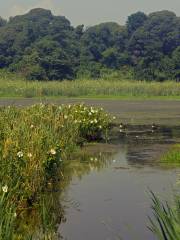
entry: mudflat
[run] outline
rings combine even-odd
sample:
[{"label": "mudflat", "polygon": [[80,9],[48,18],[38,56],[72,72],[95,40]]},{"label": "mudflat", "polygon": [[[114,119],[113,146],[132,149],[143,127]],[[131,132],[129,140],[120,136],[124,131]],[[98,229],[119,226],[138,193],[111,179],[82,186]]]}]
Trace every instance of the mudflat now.
[{"label": "mudflat", "polygon": [[42,102],[43,103],[66,104],[83,103],[95,106],[102,107],[108,112],[113,114],[119,118],[123,122],[130,124],[150,124],[154,123],[164,125],[180,125],[180,100],[121,100],[99,99],[49,99],[45,100],[33,99],[0,99],[0,106],[7,106],[11,105],[18,106],[26,106]]}]

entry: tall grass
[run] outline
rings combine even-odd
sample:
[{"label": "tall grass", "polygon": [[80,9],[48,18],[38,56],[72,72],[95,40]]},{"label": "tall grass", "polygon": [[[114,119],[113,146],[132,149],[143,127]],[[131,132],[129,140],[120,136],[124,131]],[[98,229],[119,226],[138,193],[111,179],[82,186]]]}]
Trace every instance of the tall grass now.
[{"label": "tall grass", "polygon": [[162,156],[161,161],[163,164],[170,165],[176,165],[180,166],[180,144],[177,144],[173,145],[169,151]]},{"label": "tall grass", "polygon": [[[64,105],[60,106],[39,104],[24,108],[12,107],[0,107],[0,184],[0,237],[5,240],[18,239],[26,239],[18,236],[15,239],[13,234],[16,228],[14,217],[15,213],[19,215],[28,209],[36,209],[38,205],[45,206],[45,202],[43,201],[41,196],[48,188],[48,186],[52,186],[54,181],[53,176],[57,176],[60,182],[63,180],[64,172],[64,166],[72,156],[75,149],[86,141],[94,140],[98,140],[105,136],[110,126],[112,119],[104,110],[83,105]],[[47,228],[52,225],[51,222],[46,222],[47,211],[48,207],[43,207],[41,213],[41,220]],[[51,239],[49,236],[41,239]],[[30,234],[28,239],[33,239]],[[43,229],[43,234],[47,233]]]},{"label": "tall grass", "polygon": [[159,240],[179,240],[180,238],[180,198],[176,198],[174,204],[173,208],[167,203],[163,203],[158,199],[154,193],[152,193],[152,199],[153,203],[152,208],[154,216],[154,220],[150,219],[151,223],[151,225],[150,229],[155,233]]},{"label": "tall grass", "polygon": [[5,77],[0,77],[0,97],[23,97],[27,98],[38,97],[80,97],[84,96],[89,97],[97,96],[124,97],[156,97],[160,96],[171,97],[180,97],[180,84],[172,81],[158,82],[153,82],[122,80],[123,79],[115,80],[105,79],[91,80],[85,79],[69,81],[61,81],[63,82],[55,81],[46,82],[32,81],[28,81],[24,80],[17,76],[17,78],[11,76],[10,74]]}]

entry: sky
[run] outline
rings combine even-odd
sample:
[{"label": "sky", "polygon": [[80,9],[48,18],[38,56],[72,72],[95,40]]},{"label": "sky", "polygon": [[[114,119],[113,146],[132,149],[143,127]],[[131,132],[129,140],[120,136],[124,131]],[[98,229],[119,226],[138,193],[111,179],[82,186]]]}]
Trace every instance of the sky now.
[{"label": "sky", "polygon": [[138,11],[142,11],[148,14],[155,11],[165,10],[169,10],[175,12],[180,17],[180,0],[0,0],[0,16],[7,19],[12,16],[23,14],[29,11],[30,9],[39,7],[52,10],[55,15],[60,15],[65,16],[71,21],[72,25],[76,26],[80,24],[84,24],[86,26],[91,26],[102,22],[113,21],[117,22],[122,25],[126,22],[128,16]]}]

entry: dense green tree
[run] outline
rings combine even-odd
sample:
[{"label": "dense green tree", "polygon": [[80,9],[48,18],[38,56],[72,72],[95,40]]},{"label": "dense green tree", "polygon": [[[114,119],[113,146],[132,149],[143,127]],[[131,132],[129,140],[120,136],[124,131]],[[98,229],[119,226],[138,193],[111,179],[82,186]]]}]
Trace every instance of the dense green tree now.
[{"label": "dense green tree", "polygon": [[161,72],[162,66],[162,59],[170,55],[175,48],[180,45],[180,21],[173,12],[166,11],[160,11],[162,12],[157,12],[149,15],[143,26],[142,26],[136,30],[129,40],[128,45],[128,50],[131,57],[131,63],[135,66],[135,70],[139,76],[140,74],[144,78],[155,79],[159,79],[157,72]]},{"label": "dense green tree", "polygon": [[130,35],[134,32],[140,27],[144,25],[144,23],[147,19],[147,16],[142,12],[138,12],[129,16],[127,22],[126,21],[127,30]]},{"label": "dense green tree", "polygon": [[86,63],[86,64],[90,61],[99,62],[106,65],[108,67],[114,67],[112,68],[118,67],[118,54],[120,54],[125,48],[125,42],[124,31],[123,33],[124,28],[117,24],[118,23],[116,23],[110,22],[97,25],[93,27],[88,28],[84,33],[81,40],[81,59],[80,57],[81,62]]},{"label": "dense green tree", "polygon": [[7,21],[0,17],[0,27],[2,27],[6,25]]},{"label": "dense green tree", "polygon": [[148,15],[142,12],[138,12],[129,16],[125,26],[121,26],[113,22],[102,23],[85,29],[83,25],[73,27],[68,19],[62,16],[55,16],[48,10],[38,8],[32,10],[28,13],[23,15],[12,17],[7,22],[0,17],[0,68],[4,68],[21,73],[25,77],[30,80],[54,80],[71,79],[77,76],[88,76],[92,78],[96,78],[101,77],[102,73],[109,72],[115,70],[124,72],[124,69],[130,69],[134,72],[133,76],[138,79],[157,80],[173,79],[180,80],[180,18],[176,16],[173,12],[167,11],[154,12]]},{"label": "dense green tree", "polygon": [[174,78],[178,81],[180,81],[180,46],[176,48],[173,52],[172,56],[172,60],[174,68]]}]

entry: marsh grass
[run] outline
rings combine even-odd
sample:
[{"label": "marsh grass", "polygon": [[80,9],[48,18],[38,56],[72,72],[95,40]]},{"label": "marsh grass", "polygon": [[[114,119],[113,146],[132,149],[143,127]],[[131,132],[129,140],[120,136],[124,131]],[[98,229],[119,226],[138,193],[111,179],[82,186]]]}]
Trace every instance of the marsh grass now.
[{"label": "marsh grass", "polygon": [[152,194],[152,207],[154,218],[154,220],[150,219],[151,225],[150,230],[154,233],[155,233],[159,240],[179,240],[180,238],[180,198],[176,197],[174,202],[174,206],[171,206],[167,203],[163,203],[158,199],[154,193],[150,193]]},{"label": "marsh grass", "polygon": [[161,161],[162,164],[180,166],[180,144],[177,144],[173,145],[169,151],[162,156]]},{"label": "marsh grass", "polygon": [[16,97],[31,98],[36,97],[40,98],[49,97],[110,97],[144,97],[173,97],[180,98],[180,84],[173,81],[157,82],[152,82],[129,80],[104,78],[95,80],[83,79],[78,79],[70,81],[41,81],[43,82],[35,81],[27,81],[21,78],[20,76],[8,73],[8,74],[0,72],[0,97]]},{"label": "marsh grass", "polygon": [[[74,150],[85,142],[93,140],[100,140],[107,132],[111,124],[112,118],[102,109],[86,106],[82,104],[74,105],[50,105],[38,104],[26,108],[10,107],[0,107],[0,114],[0,180],[1,184],[0,193],[0,212],[1,216],[0,225],[0,237],[2,234],[2,239],[25,239],[18,235],[15,237],[7,234],[13,234],[15,228],[13,215],[16,208],[17,215],[21,216],[23,212],[29,209],[37,210],[37,206],[42,205],[40,222],[47,227],[46,229],[52,225],[50,221],[51,219],[47,221],[47,216],[49,215],[48,208],[42,198],[42,193],[45,193],[49,186],[53,186],[54,182],[53,177],[57,176],[59,182],[62,183],[64,176],[64,167],[72,157]],[[40,239],[51,239],[49,233],[44,232],[44,228],[42,234],[47,234],[47,238]],[[33,239],[29,234],[29,239]]]},{"label": "marsh grass", "polygon": [[[0,240],[9,240],[13,238],[15,221],[16,215],[16,210],[15,205],[12,200],[12,196],[13,194],[12,192],[8,193],[2,191],[2,187],[3,188],[1,185],[0,200]],[[6,187],[5,185],[4,187]]]}]

